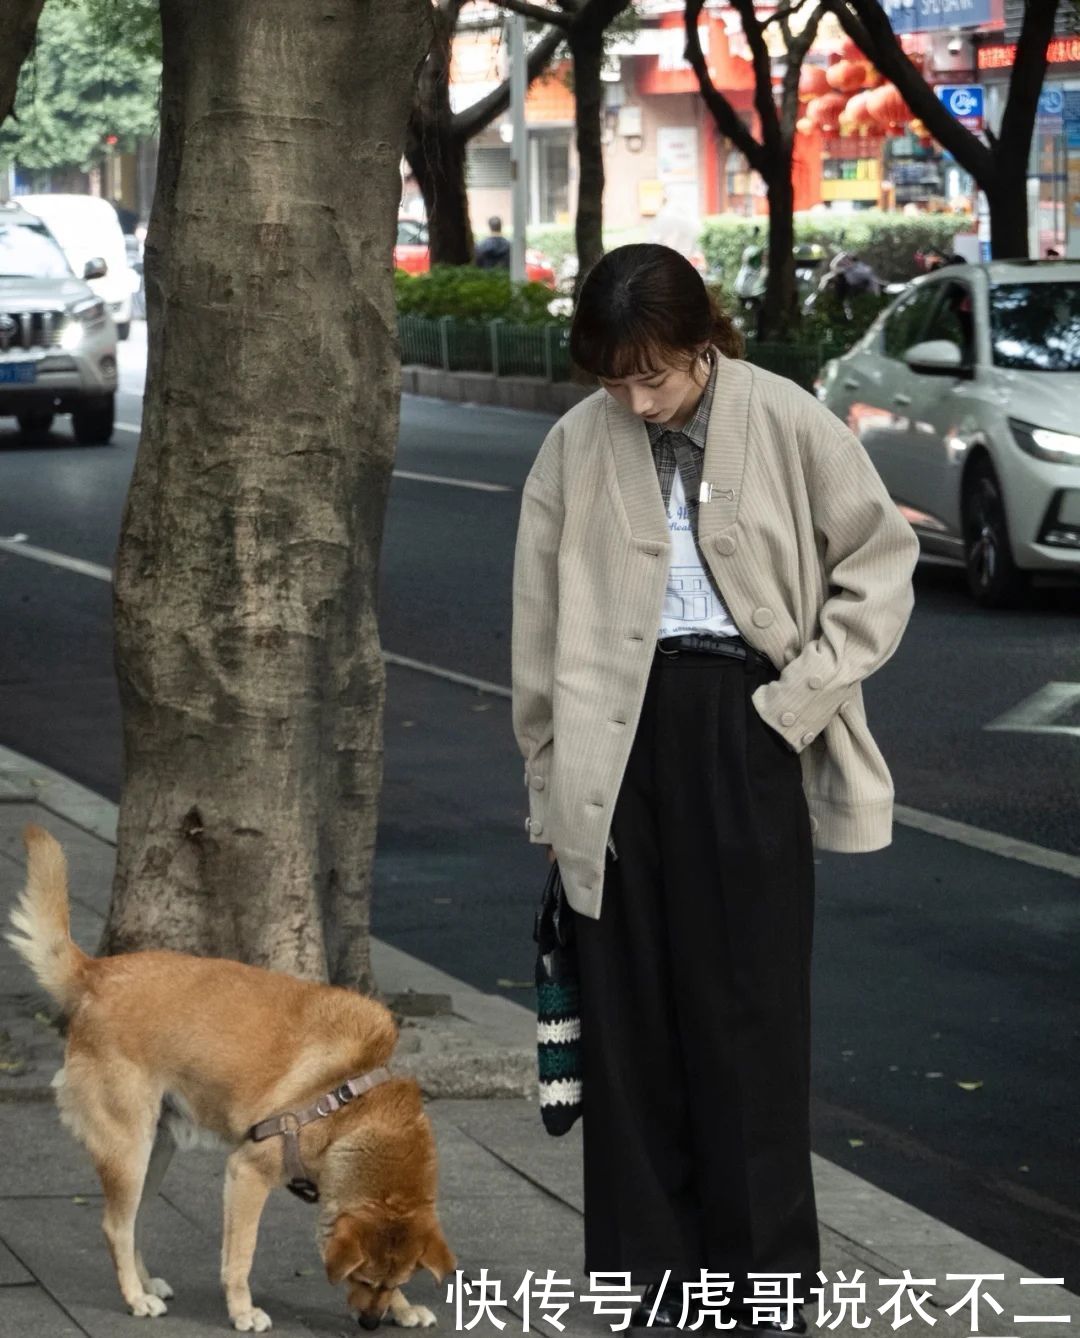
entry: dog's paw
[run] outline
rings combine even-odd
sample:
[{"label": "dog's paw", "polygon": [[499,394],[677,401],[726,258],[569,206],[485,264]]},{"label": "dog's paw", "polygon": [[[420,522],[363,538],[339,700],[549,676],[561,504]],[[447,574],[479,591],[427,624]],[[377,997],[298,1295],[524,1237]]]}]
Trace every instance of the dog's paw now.
[{"label": "dog's paw", "polygon": [[173,1298],[175,1293],[167,1281],[162,1278],[151,1278],[146,1279],[144,1286],[145,1291],[151,1296],[166,1300]]},{"label": "dog's paw", "polygon": [[239,1312],[231,1317],[231,1321],[235,1330],[242,1332],[264,1332],[271,1329],[272,1323],[270,1316],[260,1308],[254,1307],[248,1310]]},{"label": "dog's paw", "polygon": [[415,1306],[405,1302],[402,1306],[391,1308],[390,1316],[396,1325],[402,1327],[430,1327],[436,1325],[436,1317],[430,1309],[424,1306]]},{"label": "dog's paw", "polygon": [[167,1313],[167,1307],[164,1301],[158,1296],[145,1293],[130,1303],[132,1314],[137,1317],[158,1317]]}]

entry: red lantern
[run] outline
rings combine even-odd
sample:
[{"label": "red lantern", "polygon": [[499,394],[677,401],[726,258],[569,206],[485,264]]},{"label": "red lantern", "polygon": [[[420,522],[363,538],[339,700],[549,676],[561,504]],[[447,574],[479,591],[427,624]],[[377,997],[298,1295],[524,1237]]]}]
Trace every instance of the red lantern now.
[{"label": "red lantern", "polygon": [[831,92],[810,101],[806,109],[806,115],[821,130],[827,134],[835,133],[838,127],[840,117],[846,106],[847,100],[841,93]]},{"label": "red lantern", "polygon": [[855,61],[864,61],[866,59],[858,45],[854,40],[846,36],[840,47],[840,58]]},{"label": "red lantern", "polygon": [[869,106],[870,93],[866,90],[857,93],[849,99],[845,113],[846,118],[850,120],[860,133],[864,133],[875,125],[875,119]]},{"label": "red lantern", "polygon": [[899,90],[891,83],[870,92],[867,105],[876,125],[887,133],[896,135],[910,119],[911,114]]},{"label": "red lantern", "polygon": [[830,91],[829,84],[825,70],[818,66],[805,66],[801,72],[799,86],[799,100],[806,101],[825,95]]},{"label": "red lantern", "polygon": [[816,123],[807,116],[803,116],[798,119],[796,123],[796,129],[799,134],[808,135],[815,132],[817,128]]},{"label": "red lantern", "polygon": [[866,62],[843,59],[826,70],[826,79],[831,89],[846,94],[851,94],[864,86],[869,69]]}]

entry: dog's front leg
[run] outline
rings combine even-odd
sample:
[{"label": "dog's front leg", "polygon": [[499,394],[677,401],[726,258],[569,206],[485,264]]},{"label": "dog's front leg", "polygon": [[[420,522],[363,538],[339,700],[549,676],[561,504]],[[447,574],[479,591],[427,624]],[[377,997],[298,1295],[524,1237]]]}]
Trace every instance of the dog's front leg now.
[{"label": "dog's front leg", "polygon": [[271,1185],[261,1169],[250,1161],[249,1148],[241,1147],[230,1156],[226,1168],[224,1196],[224,1221],[221,1275],[229,1316],[234,1328],[243,1332],[262,1332],[271,1328],[271,1318],[262,1310],[253,1306],[248,1282],[256,1244],[259,1222]]}]

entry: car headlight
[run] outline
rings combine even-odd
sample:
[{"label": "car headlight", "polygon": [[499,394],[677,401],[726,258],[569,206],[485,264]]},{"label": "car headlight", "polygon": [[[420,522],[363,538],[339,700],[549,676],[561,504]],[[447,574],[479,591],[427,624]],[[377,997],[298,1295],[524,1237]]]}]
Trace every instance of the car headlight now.
[{"label": "car headlight", "polygon": [[1080,436],[1038,427],[1018,420],[1009,419],[1009,424],[1013,435],[1020,448],[1034,457],[1048,462],[1080,465]]},{"label": "car headlight", "polygon": [[68,319],[62,332],[60,340],[61,346],[68,351],[76,350],[89,330],[96,329],[104,322],[106,308],[103,300],[95,297],[83,299],[73,305],[68,311]]}]

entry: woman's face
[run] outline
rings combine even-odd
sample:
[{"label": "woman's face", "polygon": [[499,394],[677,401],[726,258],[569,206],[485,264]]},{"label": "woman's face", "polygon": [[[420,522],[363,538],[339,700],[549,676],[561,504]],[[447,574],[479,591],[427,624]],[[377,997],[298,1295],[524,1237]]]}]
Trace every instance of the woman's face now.
[{"label": "woman's face", "polygon": [[664,424],[674,419],[679,426],[689,417],[707,383],[708,363],[700,354],[689,367],[662,362],[654,372],[640,374],[617,380],[600,378],[600,384],[623,406],[646,421]]}]

